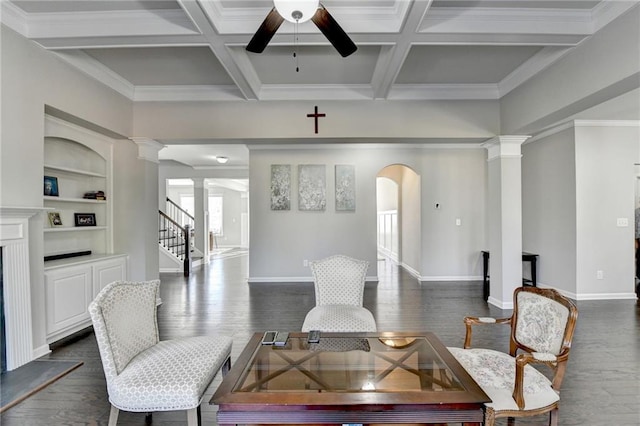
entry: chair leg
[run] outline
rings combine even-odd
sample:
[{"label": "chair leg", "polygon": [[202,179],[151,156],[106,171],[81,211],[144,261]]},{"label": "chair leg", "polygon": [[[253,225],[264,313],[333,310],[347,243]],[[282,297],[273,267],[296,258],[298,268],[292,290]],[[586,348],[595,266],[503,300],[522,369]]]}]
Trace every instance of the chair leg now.
[{"label": "chair leg", "polygon": [[558,409],[556,408],[552,410],[551,409],[549,421],[549,426],[558,426]]},{"label": "chair leg", "polygon": [[198,426],[198,419],[197,408],[195,408],[187,410],[187,425],[190,426]]},{"label": "chair leg", "polygon": [[145,418],[145,425],[152,425],[152,413],[150,412],[151,413],[146,413]]},{"label": "chair leg", "polygon": [[119,409],[112,405],[111,406],[111,407],[109,419],[108,426],[116,426],[119,413]]},{"label": "chair leg", "polygon": [[222,373],[223,377],[230,371],[231,365],[230,357],[228,357],[223,364],[222,369]]},{"label": "chair leg", "polygon": [[508,417],[507,420],[507,425],[510,426],[514,426],[515,424],[515,418],[513,417]]}]

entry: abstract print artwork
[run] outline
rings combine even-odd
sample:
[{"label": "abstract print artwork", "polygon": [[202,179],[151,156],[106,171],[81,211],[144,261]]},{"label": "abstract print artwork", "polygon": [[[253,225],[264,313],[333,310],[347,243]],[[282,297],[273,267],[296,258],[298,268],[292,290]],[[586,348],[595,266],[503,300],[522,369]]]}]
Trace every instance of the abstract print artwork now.
[{"label": "abstract print artwork", "polygon": [[271,165],[271,210],[290,210],[291,186],[291,165]]},{"label": "abstract print artwork", "polygon": [[326,207],[326,165],[298,165],[299,192],[298,201],[298,207],[300,211],[324,211]]},{"label": "abstract print artwork", "polygon": [[335,165],[335,207],[336,211],[355,211],[356,203],[355,178],[355,166],[351,165]]}]

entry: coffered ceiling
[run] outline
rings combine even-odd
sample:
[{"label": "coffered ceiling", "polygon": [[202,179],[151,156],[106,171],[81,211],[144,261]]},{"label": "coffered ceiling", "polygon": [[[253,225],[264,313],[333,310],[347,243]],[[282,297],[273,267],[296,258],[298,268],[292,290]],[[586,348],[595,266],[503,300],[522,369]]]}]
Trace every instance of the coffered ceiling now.
[{"label": "coffered ceiling", "polygon": [[[542,70],[615,18],[635,5],[638,1],[544,0],[329,0],[321,2],[358,46],[357,52],[346,58],[341,57],[312,22],[299,24],[296,48],[293,25],[285,21],[262,54],[246,52],[245,47],[272,7],[272,0],[4,0],[2,4],[1,22],[135,101],[249,100],[498,99]],[[299,72],[292,54],[297,49]]]}]

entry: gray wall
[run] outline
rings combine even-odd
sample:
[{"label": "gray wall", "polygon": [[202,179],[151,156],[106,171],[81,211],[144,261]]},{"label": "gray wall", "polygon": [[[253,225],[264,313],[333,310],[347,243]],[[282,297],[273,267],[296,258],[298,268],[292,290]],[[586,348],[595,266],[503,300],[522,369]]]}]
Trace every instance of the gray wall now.
[{"label": "gray wall", "polygon": [[[385,148],[357,149],[343,147],[324,146],[312,148],[250,148],[251,245],[250,266],[250,281],[293,281],[310,279],[310,270],[303,266],[303,261],[317,259],[333,254],[341,253],[370,261],[369,276],[376,276],[376,177],[383,168],[391,164],[405,164],[418,172],[419,181],[407,179],[402,182],[402,211],[419,212],[419,218],[403,216],[403,259],[421,279],[430,280],[470,279],[479,277],[479,252],[485,246],[484,205],[486,182],[486,154],[484,149],[453,149]],[[325,212],[302,212],[297,210],[297,168],[298,164],[325,164],[327,168],[327,208]],[[356,170],[357,206],[355,213],[335,212],[333,193],[335,164],[355,164]],[[271,164],[291,164],[293,173],[292,186],[292,209],[288,211],[270,211],[270,168]],[[444,205],[438,212],[429,208],[436,199]],[[455,226],[455,218],[461,218],[462,226]]]},{"label": "gray wall", "polygon": [[[576,155],[577,253],[577,292],[582,299],[591,298],[596,299],[601,298],[632,297],[635,288],[634,271],[634,195],[635,176],[634,163],[639,160],[640,128],[637,124],[631,127],[624,125],[620,126],[606,122],[596,123],[591,122],[583,123],[577,122],[575,132]],[[617,225],[618,218],[627,219],[629,225],[621,227]],[[603,271],[603,279],[597,279],[597,270]]]},{"label": "gray wall", "polygon": [[[523,146],[523,249],[540,254],[539,277],[540,285],[556,288],[579,300],[594,299],[634,298],[634,211],[636,175],[634,163],[638,162],[640,155],[640,128],[637,122],[577,121],[569,126],[563,126],[545,137]],[[618,226],[618,219],[627,220],[628,226]],[[602,271],[602,278],[598,279],[598,271]]]},{"label": "gray wall", "polygon": [[539,254],[538,280],[541,286],[553,287],[574,295],[577,293],[576,284],[576,177],[574,131],[570,128],[531,143],[525,144],[522,149],[523,233],[523,250]]}]

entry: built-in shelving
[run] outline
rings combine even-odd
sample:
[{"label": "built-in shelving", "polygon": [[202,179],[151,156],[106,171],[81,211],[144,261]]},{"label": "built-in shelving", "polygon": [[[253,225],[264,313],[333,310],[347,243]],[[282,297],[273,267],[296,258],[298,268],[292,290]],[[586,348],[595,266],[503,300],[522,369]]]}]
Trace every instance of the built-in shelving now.
[{"label": "built-in shelving", "polygon": [[107,226],[86,226],[84,227],[59,227],[45,228],[44,231],[46,233],[71,232],[77,232],[98,231],[102,231],[107,230]]},{"label": "built-in shelving", "polygon": [[79,198],[60,197],[52,196],[43,196],[44,200],[49,202],[72,203],[76,203],[99,204],[105,204],[107,200],[99,200]]},{"label": "built-in shelving", "polygon": [[[126,280],[128,276],[128,255],[113,253],[112,185],[113,140],[86,129],[47,115],[45,122],[44,156],[43,175],[57,178],[57,196],[43,195],[43,209],[47,211],[43,225],[44,255],[46,259],[44,265],[47,342],[51,343],[85,328],[91,324],[87,306],[104,286],[115,280]],[[95,226],[76,226],[75,213],[91,214],[95,216]],[[104,191],[105,201],[82,197],[89,191]],[[49,218],[49,214],[56,214],[55,218]]]},{"label": "built-in shelving", "polygon": [[[44,222],[44,256],[55,256],[90,251],[93,255],[113,254],[112,232],[111,179],[113,141],[104,136],[56,118],[47,116],[45,122],[44,156],[43,175],[57,179],[57,196],[43,195],[43,206],[50,213],[57,214],[62,224],[54,226],[49,219]],[[75,226],[75,217],[76,213],[91,214],[95,216],[96,226]],[[103,191],[106,197],[103,201],[84,197],[89,191]]]},{"label": "built-in shelving", "polygon": [[75,174],[85,176],[90,176],[95,177],[106,178],[106,175],[102,173],[98,173],[90,171],[75,169],[67,167],[58,166],[50,164],[45,164],[43,168],[53,171],[57,171]]}]

